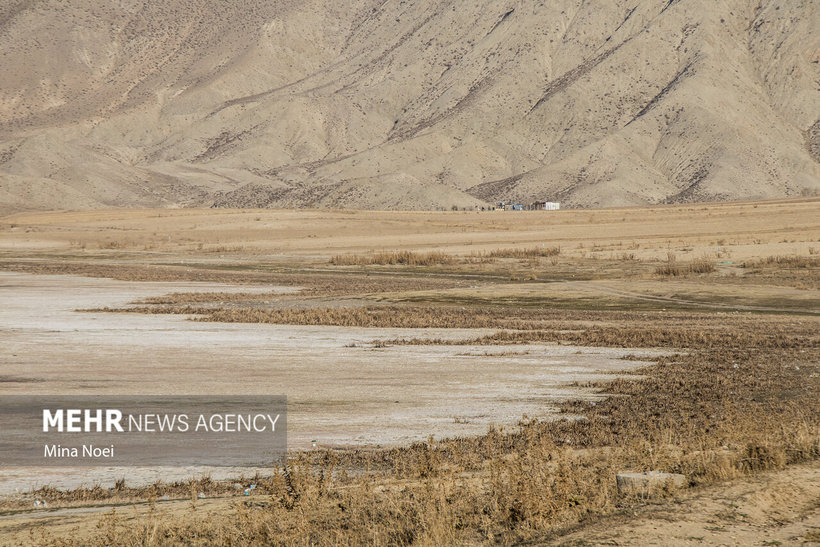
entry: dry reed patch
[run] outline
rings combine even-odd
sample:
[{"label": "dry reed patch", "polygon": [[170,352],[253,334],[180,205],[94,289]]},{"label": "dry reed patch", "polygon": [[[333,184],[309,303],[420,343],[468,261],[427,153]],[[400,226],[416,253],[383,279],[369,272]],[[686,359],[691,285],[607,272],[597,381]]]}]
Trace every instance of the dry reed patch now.
[{"label": "dry reed patch", "polygon": [[483,258],[505,258],[528,259],[547,257],[554,257],[560,255],[561,251],[560,247],[543,247],[517,248],[510,248],[498,249],[471,254],[470,257]]},{"label": "dry reed patch", "polygon": [[738,279],[746,279],[754,283],[763,283],[778,286],[789,286],[800,289],[809,290],[820,290],[820,257],[811,257],[788,255],[786,256],[771,256],[758,260],[745,261],[739,264],[743,275]]},{"label": "dry reed patch", "polygon": [[716,270],[714,263],[708,256],[700,257],[687,264],[682,264],[678,263],[674,254],[670,252],[666,262],[656,267],[655,274],[660,276],[669,277],[682,276],[692,274],[698,274],[711,273]]},{"label": "dry reed patch", "polygon": [[240,477],[232,481],[213,481],[208,476],[195,479],[171,482],[159,482],[146,486],[134,487],[128,486],[125,478],[118,480],[113,488],[104,488],[98,485],[66,490],[59,489],[51,486],[43,486],[17,499],[5,499],[0,507],[2,511],[29,509],[33,499],[46,501],[51,508],[84,505],[96,505],[102,503],[122,503],[132,501],[143,501],[154,502],[161,499],[184,499],[190,496],[192,489],[209,497],[242,495],[244,488],[255,483],[263,494],[266,484],[261,477]]},{"label": "dry reed patch", "polygon": [[531,260],[546,257],[557,257],[561,251],[559,247],[532,247],[530,248],[509,248],[480,252],[475,252],[465,257],[458,256],[437,251],[425,252],[400,251],[380,252],[368,255],[355,254],[335,255],[329,260],[332,265],[394,265],[427,266],[448,265],[470,263],[487,263],[499,258],[509,258],[521,260]]},{"label": "dry reed patch", "polygon": [[372,307],[274,308],[270,309],[243,306],[229,307],[213,307],[185,305],[138,305],[125,308],[99,308],[80,311],[93,312],[126,312],[133,313],[194,315],[198,321],[237,323],[254,323],[384,328],[491,328],[534,329],[542,326],[547,317],[555,318],[555,314],[522,313],[518,317],[503,310],[489,308],[417,307],[386,306]]},{"label": "dry reed patch", "polygon": [[713,261],[707,257],[701,257],[692,261],[692,262],[688,267],[690,272],[695,274],[710,273],[714,272],[716,268]]},{"label": "dry reed patch", "polygon": [[394,251],[390,252],[380,252],[370,255],[336,255],[331,258],[330,263],[334,265],[395,265],[428,266],[452,264],[456,262],[456,257],[439,251],[433,251],[424,253],[408,251]]},{"label": "dry reed patch", "polygon": [[[370,327],[388,328],[412,325],[416,328],[434,327],[465,328],[491,328],[525,330],[549,329],[561,332],[598,325],[630,327],[641,330],[648,321],[653,321],[651,327],[674,328],[682,323],[681,329],[708,331],[727,328],[725,319],[719,314],[675,311],[607,311],[542,307],[523,308],[507,305],[389,305],[346,307],[274,308],[240,306],[223,307],[208,293],[183,293],[179,296],[171,295],[141,300],[131,307],[119,308],[101,308],[82,311],[201,315],[199,320],[229,322]],[[781,329],[799,332],[805,330],[799,320],[776,317],[764,321],[769,325],[781,325]],[[757,316],[737,313],[732,322],[758,326],[760,322]],[[247,299],[269,300],[269,295],[249,294]],[[215,306],[192,306],[187,303],[211,303]],[[237,301],[244,300],[246,296],[237,296]],[[815,324],[808,317],[805,324]]]},{"label": "dry reed patch", "polygon": [[752,268],[764,266],[782,266],[792,268],[816,268],[820,267],[820,257],[813,256],[785,255],[779,255],[777,256],[769,256],[758,260],[746,261],[741,264],[743,268]]}]

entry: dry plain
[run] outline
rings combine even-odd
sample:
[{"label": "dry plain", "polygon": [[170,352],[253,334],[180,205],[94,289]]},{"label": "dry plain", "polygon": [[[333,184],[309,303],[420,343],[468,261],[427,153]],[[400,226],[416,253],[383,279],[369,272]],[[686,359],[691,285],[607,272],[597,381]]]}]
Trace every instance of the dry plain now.
[{"label": "dry plain", "polygon": [[[82,488],[59,473],[3,470],[6,485],[26,488],[53,487],[4,497],[0,521],[4,542],[267,543],[503,543],[576,541],[644,543],[652,532],[643,528],[630,539],[630,517],[652,507],[669,512],[692,506],[691,495],[717,499],[739,480],[764,493],[753,503],[766,516],[770,484],[797,484],[817,475],[820,337],[820,199],[550,212],[421,212],[230,210],[129,210],[23,213],[0,218],[0,270],[3,393],[124,392],[234,393],[282,388],[291,398],[293,465],[259,479],[253,502],[237,498],[231,482],[129,473],[125,486],[110,487],[118,471],[81,477]],[[756,520],[747,536],[767,541],[811,541],[819,510],[813,489],[794,490],[799,511]],[[651,469],[685,473],[693,489],[635,498],[616,492],[614,472]],[[594,528],[600,518],[626,519],[623,530]],[[702,525],[729,530],[733,517]],[[299,451],[319,436],[323,441],[317,450]],[[191,502],[193,491],[206,493],[207,501]],[[48,509],[32,507],[35,499],[49,502]]]}]

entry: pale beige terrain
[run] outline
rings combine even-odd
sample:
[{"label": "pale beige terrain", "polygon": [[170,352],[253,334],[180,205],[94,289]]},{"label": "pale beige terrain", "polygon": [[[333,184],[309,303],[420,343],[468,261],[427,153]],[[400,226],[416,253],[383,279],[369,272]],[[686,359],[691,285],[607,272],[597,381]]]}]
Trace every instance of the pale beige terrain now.
[{"label": "pale beige terrain", "polygon": [[[627,398],[604,398],[596,382],[612,378],[635,385],[671,364],[635,370],[658,354],[685,356],[715,350],[717,373],[702,367],[712,380],[750,377],[756,396],[775,405],[817,385],[814,337],[820,323],[820,198],[546,212],[437,212],[403,211],[156,209],[16,213],[0,218],[0,387],[4,393],[257,393],[285,391],[290,398],[289,433],[293,448],[343,447],[379,454],[374,444],[402,449],[429,434],[474,439],[495,422],[511,432],[523,414],[551,423],[566,400],[580,400],[571,417],[613,402],[610,417]],[[789,545],[816,540],[818,521],[818,466],[808,457],[803,465],[779,466],[770,474],[725,475],[736,480],[673,492],[667,499],[622,500],[599,514],[593,512],[578,523],[533,536],[540,542],[575,544]],[[106,498],[111,482],[125,475],[122,470],[6,469],[0,475],[0,505],[0,544],[50,543],[69,536],[81,542],[105,534],[107,514],[115,505],[121,532],[147,530],[164,522],[235,521],[245,508],[267,512],[272,496],[210,493],[193,507],[185,492],[166,499]],[[211,297],[190,302],[232,310],[390,309],[395,315],[429,313],[428,319],[468,309],[479,315],[498,309],[519,320],[534,312],[551,314],[542,328],[568,333],[611,329],[639,341],[639,329],[720,334],[725,325],[733,337],[756,344],[749,353],[772,360],[771,370],[745,360],[733,369],[726,360],[745,352],[716,336],[715,348],[643,344],[636,349],[610,342],[593,346],[534,338],[524,343],[479,346],[475,338],[503,327],[371,327],[250,320],[204,322],[205,313],[129,313],[144,298],[163,295],[181,305],[210,293]],[[670,405],[718,397],[716,407],[750,402],[723,395],[743,383],[686,386],[698,378],[676,378]],[[450,261],[425,265],[334,263],[333,257],[367,258],[396,251],[440,252]],[[62,500],[53,493],[14,493],[14,489],[30,490],[44,482],[62,488],[101,483],[103,496]],[[421,479],[386,475],[364,499],[386,494],[397,504]],[[193,470],[128,469],[128,486],[189,477]],[[665,276],[655,268],[700,260],[715,267],[707,272]],[[678,427],[710,413],[679,414],[662,404],[646,410],[670,412]],[[456,476],[461,487],[489,479],[473,468]],[[490,257],[489,252],[536,249],[554,254]],[[614,486],[613,473],[634,468],[622,460],[605,474],[604,488]],[[774,329],[782,337],[783,351],[762,344]],[[776,374],[792,383],[767,383],[762,374]],[[48,507],[33,505],[35,496],[51,495]],[[358,486],[346,483],[335,490],[343,494]],[[565,448],[582,458],[587,449]],[[430,343],[401,344],[414,337]],[[605,446],[599,456],[622,448]],[[642,455],[654,445],[636,445]],[[814,412],[806,398],[802,411]]]},{"label": "pale beige terrain", "polygon": [[432,212],[247,210],[123,210],[19,213],[0,218],[0,252],[9,257],[62,256],[109,260],[125,257],[147,261],[186,256],[209,262],[313,262],[325,265],[333,255],[402,250],[447,252],[467,255],[500,248],[519,247],[560,247],[561,254],[581,258],[622,259],[624,254],[647,260],[666,260],[669,250],[686,259],[706,254],[729,261],[792,254],[806,255],[820,246],[820,199],[603,209],[594,211],[470,212]]},{"label": "pale beige terrain", "polygon": [[820,33],[820,5],[812,0],[690,0],[524,1],[496,0],[471,4],[449,0],[318,2],[207,2],[203,0],[35,2],[12,0],[0,6],[0,211],[67,208],[216,206],[225,207],[333,207],[379,209],[426,209],[481,206],[498,199],[562,201],[566,206],[609,206],[813,195],[820,189]]},{"label": "pale beige terrain", "polygon": [[[736,283],[748,272],[743,263],[778,256],[814,256],[820,254],[820,200],[814,199],[604,209],[591,211],[525,212],[425,212],[249,210],[124,210],[16,213],[0,219],[0,258],[37,268],[37,264],[57,264],[55,272],[94,273],[99,267],[176,267],[179,277],[195,279],[193,272],[215,268],[246,272],[252,276],[275,272],[291,275],[358,274],[365,271],[354,266],[337,268],[330,265],[332,256],[370,256],[381,251],[446,252],[468,263],[409,275],[452,281],[450,287],[372,293],[354,289],[355,297],[307,299],[300,304],[313,306],[448,300],[493,303],[508,298],[548,303],[589,301],[598,305],[608,303],[624,308],[649,306],[655,309],[683,307],[719,311],[806,311],[820,314],[820,299],[814,286],[789,279],[789,269],[766,281]],[[671,256],[681,262],[701,259],[717,265],[717,284],[689,278],[660,278],[651,274],[652,264],[665,263]],[[502,260],[495,264],[469,264],[473,258],[494,250],[559,248],[561,254],[546,264]],[[395,270],[376,267],[372,274],[392,280]]]},{"label": "pale beige terrain", "polygon": [[741,546],[762,545],[820,545],[820,466],[817,462],[774,473],[764,473],[754,477],[706,489],[695,494],[684,495],[674,502],[637,510],[635,514],[608,519],[584,528],[582,532],[571,534],[553,542],[561,546],[582,545],[626,545],[635,546],[658,545],[690,546],[699,545]]}]

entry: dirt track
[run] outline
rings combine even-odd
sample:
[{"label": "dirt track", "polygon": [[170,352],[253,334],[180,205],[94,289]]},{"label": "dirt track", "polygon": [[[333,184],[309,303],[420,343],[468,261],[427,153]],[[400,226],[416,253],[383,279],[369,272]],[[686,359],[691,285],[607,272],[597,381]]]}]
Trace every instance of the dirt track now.
[{"label": "dirt track", "polygon": [[709,545],[816,545],[820,540],[820,464],[815,463],[793,467],[785,471],[767,473],[680,496],[676,501],[638,509],[633,515],[623,514],[586,527],[580,532],[570,534],[554,542],[559,545],[672,545],[676,546]]}]

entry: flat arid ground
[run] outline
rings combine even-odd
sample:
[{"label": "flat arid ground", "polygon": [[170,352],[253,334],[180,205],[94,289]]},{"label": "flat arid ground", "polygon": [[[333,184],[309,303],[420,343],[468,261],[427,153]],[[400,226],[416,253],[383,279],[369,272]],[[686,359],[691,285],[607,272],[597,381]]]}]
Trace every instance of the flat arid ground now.
[{"label": "flat arid ground", "polygon": [[[583,544],[796,544],[820,541],[820,493],[816,490],[820,452],[820,199],[549,212],[417,212],[158,209],[20,213],[0,218],[0,388],[4,394],[155,393],[271,393],[289,396],[289,466],[228,480],[193,469],[0,469],[0,544],[173,544],[177,543],[398,544],[548,543]],[[634,493],[616,488],[615,474],[653,470],[684,474],[685,484],[662,483]]]}]

